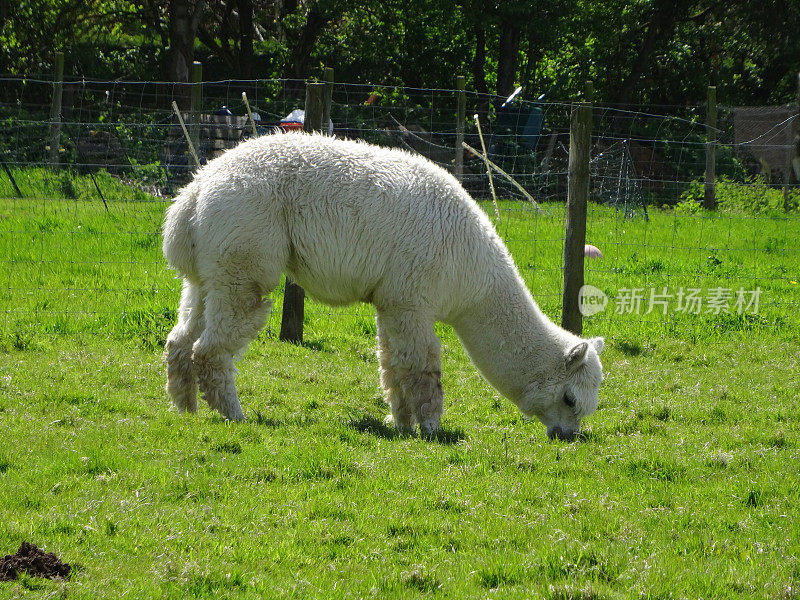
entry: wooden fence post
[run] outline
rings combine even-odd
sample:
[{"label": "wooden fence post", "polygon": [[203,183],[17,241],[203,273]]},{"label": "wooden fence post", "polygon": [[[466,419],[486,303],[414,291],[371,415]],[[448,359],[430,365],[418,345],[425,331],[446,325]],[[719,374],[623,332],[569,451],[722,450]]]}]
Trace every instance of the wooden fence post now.
[{"label": "wooden fence post", "polygon": [[456,81],[457,108],[456,129],[454,173],[460,183],[463,179],[463,164],[464,150],[463,146],[464,138],[464,128],[466,109],[465,80],[465,76],[457,76]]},{"label": "wooden fence post", "polygon": [[306,87],[305,110],[304,125],[303,130],[306,132],[321,132],[323,129],[323,116],[325,112],[325,98],[327,83],[308,83]]},{"label": "wooden fence post", "polygon": [[582,335],[582,315],[580,311],[580,291],[584,284],[584,258],[586,231],[587,205],[589,193],[589,166],[591,147],[592,109],[590,103],[585,102],[573,105],[570,117],[570,140],[568,170],[568,188],[566,225],[564,255],[564,282],[562,304],[562,327],[577,335]]},{"label": "wooden fence post", "polygon": [[50,162],[53,168],[57,170],[60,160],[61,113],[62,108],[64,57],[64,52],[57,52],[55,56],[55,65],[53,91],[52,96],[50,118],[51,124],[50,147]]},{"label": "wooden fence post", "polygon": [[202,62],[194,61],[192,67],[192,82],[190,96],[190,125],[189,132],[191,141],[199,158],[203,155],[200,145],[200,125],[202,106]]},{"label": "wooden fence post", "polygon": [[[285,286],[280,335],[279,340],[298,344],[303,342],[304,299],[305,295],[304,290],[287,276]],[[307,83],[306,90],[304,128],[305,132],[322,131],[323,118],[325,99],[326,83]]]},{"label": "wooden fence post", "polygon": [[712,210],[716,207],[715,186],[715,180],[717,125],[717,113],[716,90],[716,86],[709,86],[707,93],[707,132],[706,155],[705,184],[703,205],[705,209]]}]

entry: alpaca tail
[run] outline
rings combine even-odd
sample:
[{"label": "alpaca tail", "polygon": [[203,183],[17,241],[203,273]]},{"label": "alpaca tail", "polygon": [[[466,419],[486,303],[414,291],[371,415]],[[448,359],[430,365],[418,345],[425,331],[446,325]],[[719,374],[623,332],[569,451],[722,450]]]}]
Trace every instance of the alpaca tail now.
[{"label": "alpaca tail", "polygon": [[163,253],[170,267],[174,269],[181,275],[195,281],[197,280],[197,274],[195,261],[194,238],[191,220],[195,212],[197,190],[194,184],[190,182],[180,193],[171,206],[167,209],[163,229]]}]

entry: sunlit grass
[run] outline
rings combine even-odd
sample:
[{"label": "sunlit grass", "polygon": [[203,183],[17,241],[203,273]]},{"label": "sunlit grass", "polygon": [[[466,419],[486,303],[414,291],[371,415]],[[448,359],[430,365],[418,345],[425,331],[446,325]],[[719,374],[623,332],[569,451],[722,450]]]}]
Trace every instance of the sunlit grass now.
[{"label": "sunlit grass", "polygon": [[[477,375],[451,329],[437,326],[443,342],[444,431],[435,442],[400,436],[381,422],[386,409],[378,383],[372,310],[367,305],[334,311],[308,301],[305,345],[291,346],[275,340],[276,317],[239,362],[239,390],[248,422],[230,425],[203,406],[197,416],[180,416],[168,407],[160,348],[175,318],[178,283],[162,262],[158,231],[166,203],[156,200],[103,202],[6,199],[0,206],[0,552],[12,554],[24,539],[55,553],[76,568],[69,583],[24,578],[0,585],[0,597],[139,598],[418,598],[794,598],[800,582],[800,489],[797,476],[800,459],[800,353],[798,343],[798,220],[651,211],[649,223],[592,205],[587,240],[601,248],[606,258],[588,263],[586,280],[615,298],[621,288],[761,286],[763,303],[757,315],[614,314],[613,309],[586,321],[587,333],[607,336],[600,410],[587,420],[579,443],[550,443],[540,423],[528,422]],[[519,203],[503,203],[502,232],[526,281],[551,318],[560,312],[563,206],[549,204],[541,216]]]}]

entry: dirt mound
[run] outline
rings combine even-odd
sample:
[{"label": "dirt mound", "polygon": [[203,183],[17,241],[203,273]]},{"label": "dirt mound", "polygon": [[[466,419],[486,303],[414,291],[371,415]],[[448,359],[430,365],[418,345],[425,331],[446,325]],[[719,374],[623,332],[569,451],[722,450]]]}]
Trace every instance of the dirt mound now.
[{"label": "dirt mound", "polygon": [[56,577],[68,579],[71,571],[71,566],[61,561],[52,553],[46,553],[33,544],[22,542],[16,554],[7,555],[0,560],[0,581],[9,581],[15,579],[19,573],[26,572],[32,576],[52,579]]}]

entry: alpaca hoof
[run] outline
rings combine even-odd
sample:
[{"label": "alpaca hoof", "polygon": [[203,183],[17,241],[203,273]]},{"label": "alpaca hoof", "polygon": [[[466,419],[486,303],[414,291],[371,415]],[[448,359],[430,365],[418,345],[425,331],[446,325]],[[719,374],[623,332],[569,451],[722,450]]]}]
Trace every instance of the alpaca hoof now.
[{"label": "alpaca hoof", "polygon": [[391,427],[392,425],[401,435],[405,435],[409,436],[414,434],[414,428],[410,425],[402,425],[396,422],[392,414],[388,414],[384,419],[384,424]]},{"label": "alpaca hoof", "polygon": [[227,420],[237,422],[242,422],[247,421],[241,409],[240,408],[229,411],[227,415],[223,415]]},{"label": "alpaca hoof", "polygon": [[420,424],[420,436],[426,439],[430,440],[435,438],[439,430],[439,425],[423,424],[425,425]]}]

